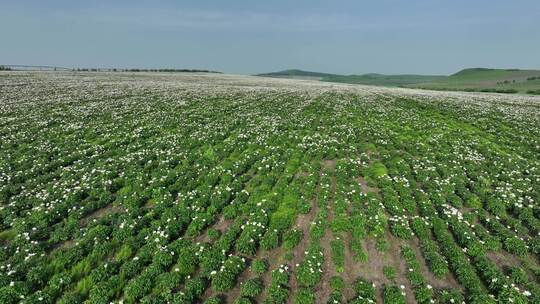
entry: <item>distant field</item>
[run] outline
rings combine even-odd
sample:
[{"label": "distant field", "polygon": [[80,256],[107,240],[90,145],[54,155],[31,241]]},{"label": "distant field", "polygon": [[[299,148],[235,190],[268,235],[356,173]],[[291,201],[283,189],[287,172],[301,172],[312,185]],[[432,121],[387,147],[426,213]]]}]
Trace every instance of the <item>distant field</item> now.
[{"label": "distant field", "polygon": [[478,68],[476,69],[466,69],[450,76],[439,80],[410,85],[408,87],[444,90],[473,90],[477,91],[486,90],[495,90],[519,93],[526,93],[532,90],[540,90],[540,70],[515,70],[493,69],[484,69]]},{"label": "distant field", "polygon": [[414,84],[430,82],[443,79],[447,76],[414,75],[386,75],[373,73],[360,75],[343,75],[306,71],[295,69],[276,72],[255,75],[257,76],[278,78],[299,79],[305,79],[342,83],[382,86],[396,87]]},{"label": "distant field", "polygon": [[371,74],[366,74],[362,75],[335,75],[323,77],[320,79],[323,81],[356,84],[397,87],[420,83],[431,82],[445,79],[446,76],[413,75],[393,75]]},{"label": "distant field", "polygon": [[408,304],[507,304],[540,303],[540,96],[533,96],[434,91],[205,73],[0,72],[0,99],[0,304],[138,304],[319,304]]},{"label": "distant field", "polygon": [[418,88],[436,90],[463,91],[493,92],[504,93],[517,93],[540,94],[540,70],[494,69],[475,68],[473,69],[466,69],[449,76],[427,75],[387,75],[374,73],[358,75],[342,75],[295,70],[288,70],[256,75],[266,77],[315,80],[330,82],[394,87],[399,87]]},{"label": "distant field", "polygon": [[281,78],[294,79],[315,80],[321,80],[326,77],[339,76],[334,74],[306,71],[295,69],[288,70],[261,74],[255,75],[258,76],[264,77]]}]

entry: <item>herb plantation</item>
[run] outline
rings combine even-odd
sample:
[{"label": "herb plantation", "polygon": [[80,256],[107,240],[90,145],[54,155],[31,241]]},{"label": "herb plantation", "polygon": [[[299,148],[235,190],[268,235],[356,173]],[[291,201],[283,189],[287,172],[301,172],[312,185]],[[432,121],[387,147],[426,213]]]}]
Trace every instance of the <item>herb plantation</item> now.
[{"label": "herb plantation", "polygon": [[439,92],[213,74],[150,73],[12,72],[0,72],[0,303],[298,303],[540,303],[540,97],[474,93]]}]

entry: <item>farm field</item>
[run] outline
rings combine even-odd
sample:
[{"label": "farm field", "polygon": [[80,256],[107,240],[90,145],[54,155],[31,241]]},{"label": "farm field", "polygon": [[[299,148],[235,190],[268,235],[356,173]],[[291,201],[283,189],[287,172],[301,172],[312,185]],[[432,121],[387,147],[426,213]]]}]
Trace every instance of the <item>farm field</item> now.
[{"label": "farm field", "polygon": [[412,74],[394,75],[389,75],[373,73],[358,75],[343,75],[313,72],[298,70],[288,70],[271,73],[259,74],[255,76],[282,78],[320,80],[318,81],[378,86],[415,88],[431,90],[503,93],[512,94],[517,93],[521,94],[540,95],[540,70],[501,69],[481,68],[468,68],[448,76],[434,75],[416,75]]},{"label": "farm field", "polygon": [[472,68],[462,70],[445,78],[423,83],[417,83],[406,86],[409,87],[442,90],[482,91],[489,92],[530,94],[540,95],[540,70],[500,69]]},{"label": "farm field", "polygon": [[448,76],[426,75],[388,75],[375,73],[371,73],[359,75],[344,75],[324,73],[306,71],[295,69],[276,72],[259,74],[255,75],[256,76],[282,78],[320,80],[318,81],[341,83],[358,84],[376,86],[401,87],[410,86],[416,84],[422,84],[445,80]]},{"label": "farm field", "polygon": [[0,72],[0,303],[298,303],[540,303],[540,96],[434,91],[219,74],[167,73]]}]

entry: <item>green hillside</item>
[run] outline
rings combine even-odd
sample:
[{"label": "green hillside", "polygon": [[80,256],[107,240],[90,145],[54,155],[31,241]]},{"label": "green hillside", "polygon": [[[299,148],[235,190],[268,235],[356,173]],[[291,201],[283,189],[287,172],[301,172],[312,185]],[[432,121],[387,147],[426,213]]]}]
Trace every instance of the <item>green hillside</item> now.
[{"label": "green hillside", "polygon": [[446,90],[482,91],[489,92],[514,93],[530,93],[540,90],[540,70],[499,69],[475,68],[465,69],[447,77],[435,81],[431,81],[418,84],[408,85],[408,87],[414,87],[427,89]]},{"label": "green hillside", "polygon": [[414,84],[431,82],[444,79],[446,76],[414,75],[388,75],[373,73],[358,75],[343,75],[305,71],[297,69],[290,69],[283,71],[259,74],[255,76],[258,76],[280,78],[305,79],[319,80],[321,81],[368,85],[383,86],[401,86]]},{"label": "green hillside", "polygon": [[346,83],[359,84],[381,86],[401,86],[443,80],[446,76],[418,75],[387,75],[372,73],[368,74],[358,75],[335,75],[331,76],[323,77],[322,81]]},{"label": "green hillside", "polygon": [[267,77],[282,78],[291,78],[295,79],[300,78],[315,79],[320,80],[325,77],[339,76],[334,74],[314,72],[310,71],[306,71],[298,69],[289,69],[287,70],[260,74],[254,75],[257,76]]},{"label": "green hillside", "polygon": [[416,88],[436,90],[465,91],[491,92],[504,93],[517,93],[540,94],[540,70],[499,69],[479,68],[468,68],[460,71],[449,76],[404,74],[402,75],[388,75],[373,73],[358,75],[342,75],[299,70],[300,69],[293,69],[276,72],[255,75],[258,76],[280,78],[306,79],[330,82],[370,85],[379,86]]}]

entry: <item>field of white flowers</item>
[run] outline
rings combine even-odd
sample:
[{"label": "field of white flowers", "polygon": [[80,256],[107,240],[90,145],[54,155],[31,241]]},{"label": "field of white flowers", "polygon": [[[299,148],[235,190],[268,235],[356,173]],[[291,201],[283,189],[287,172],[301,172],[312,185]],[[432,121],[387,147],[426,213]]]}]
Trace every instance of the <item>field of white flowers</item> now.
[{"label": "field of white flowers", "polygon": [[0,72],[0,303],[391,303],[540,303],[540,97],[475,93],[437,92],[215,74],[162,73]]}]

